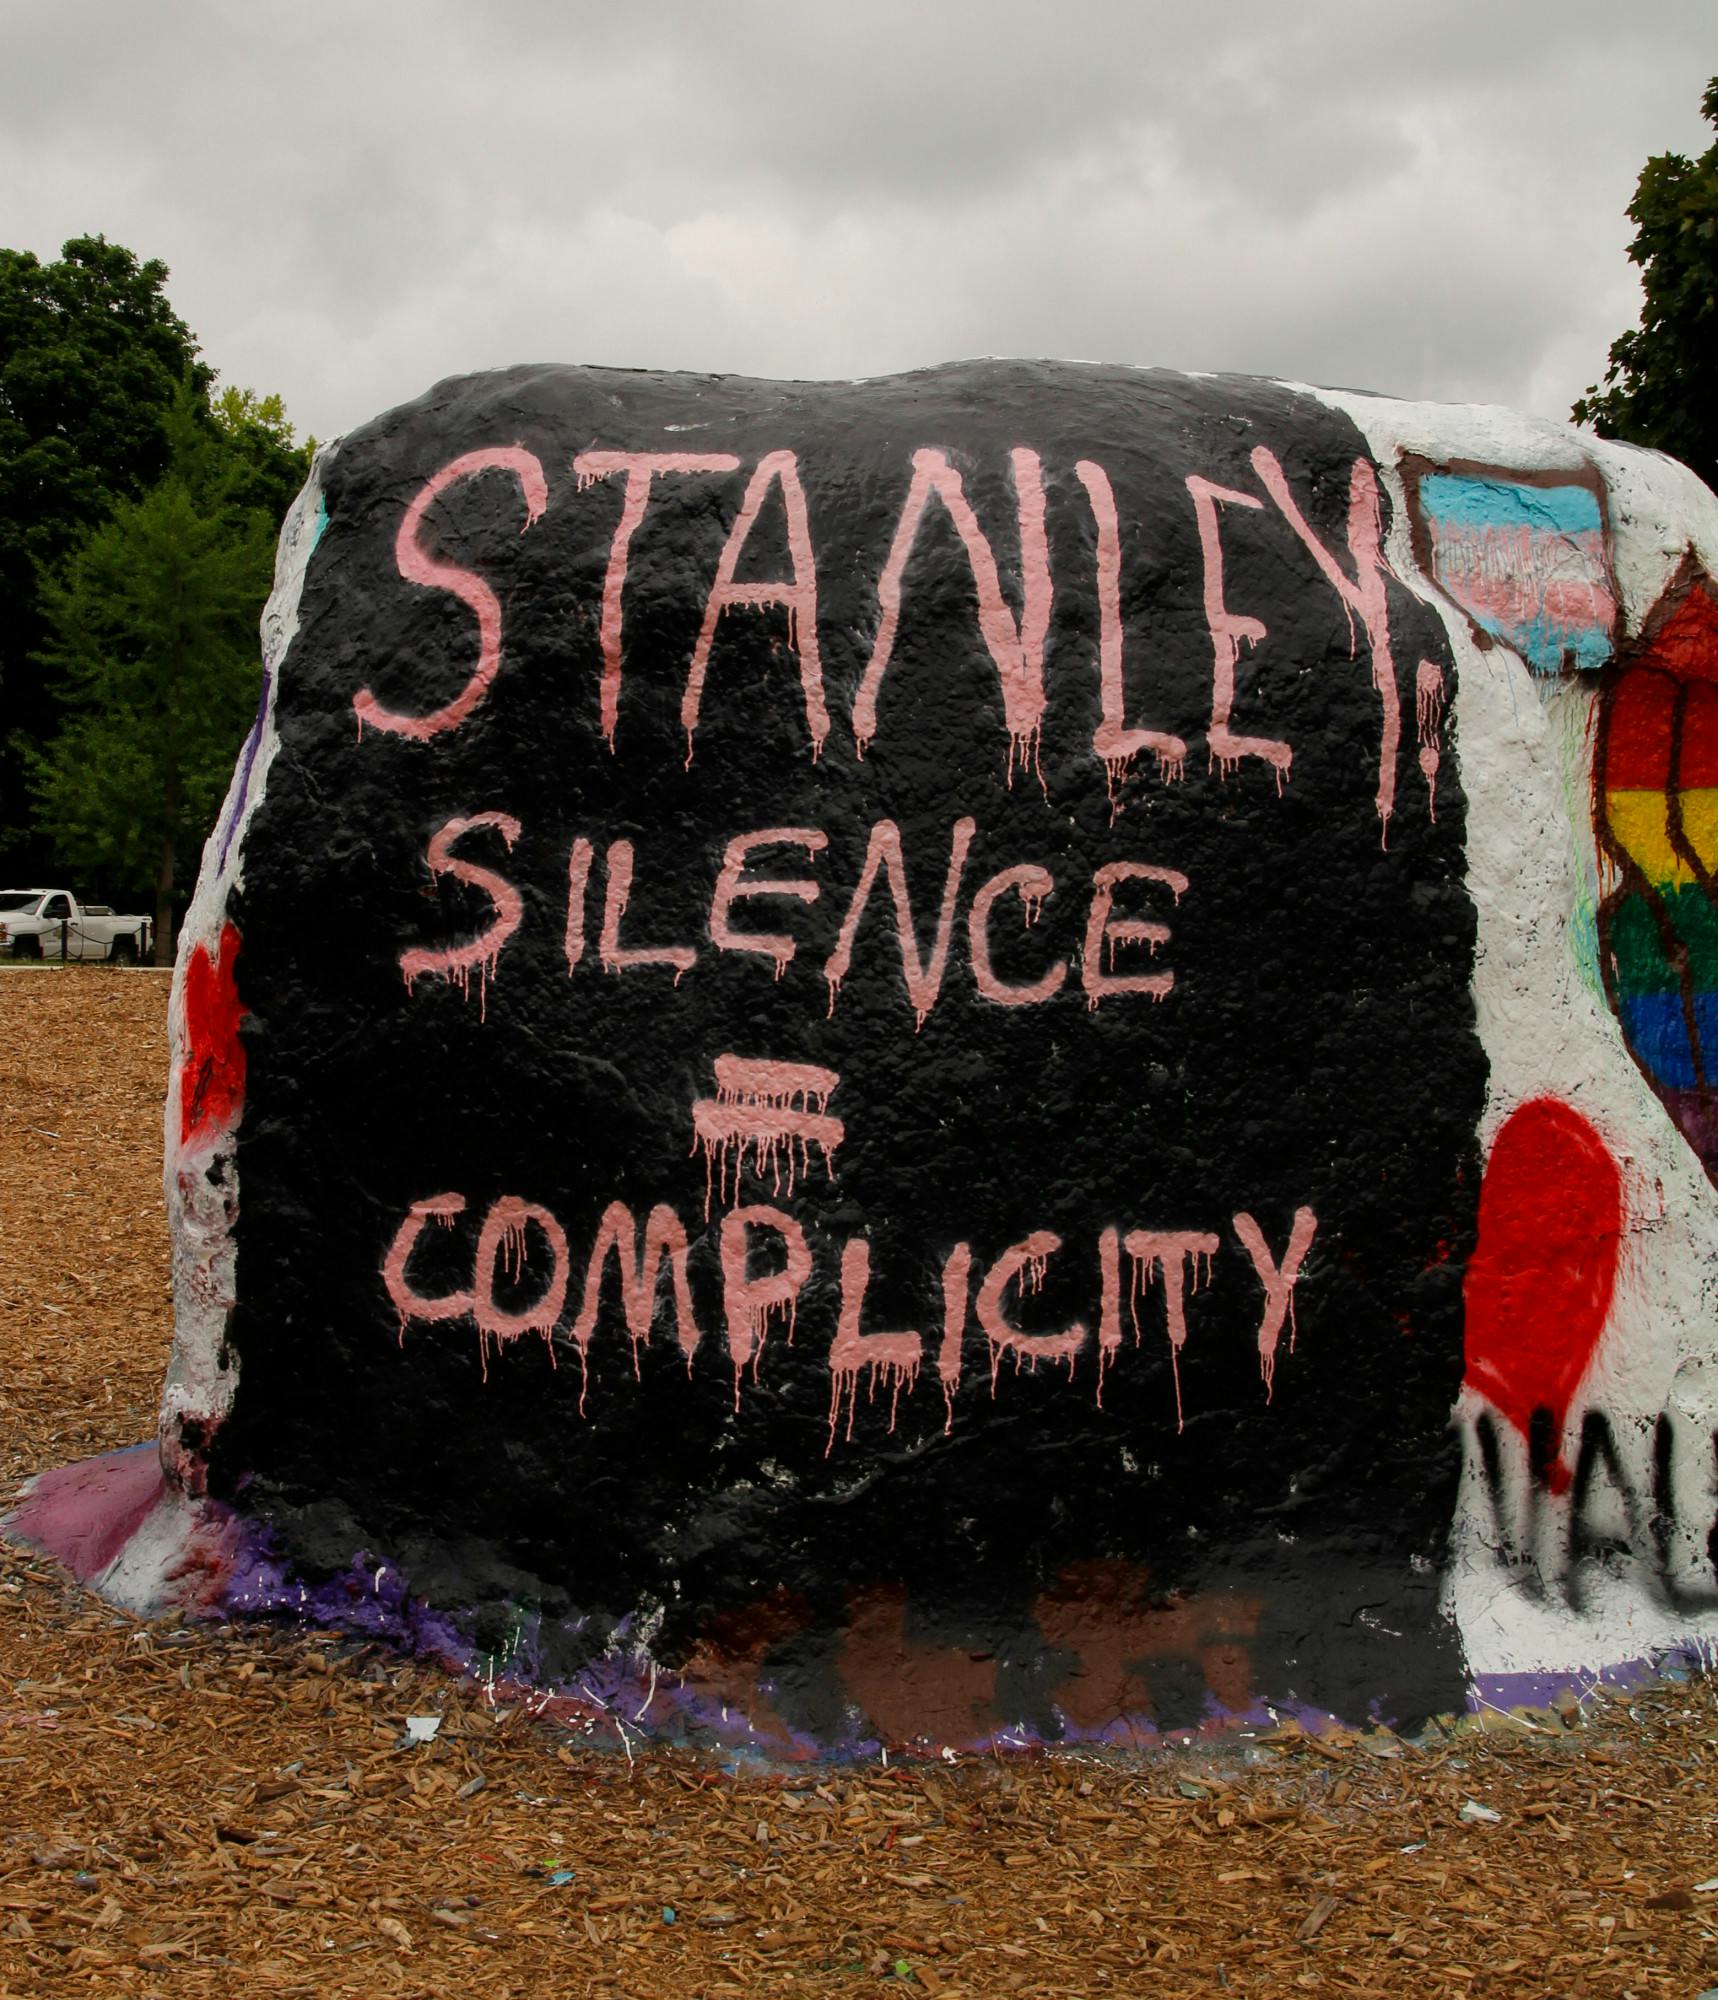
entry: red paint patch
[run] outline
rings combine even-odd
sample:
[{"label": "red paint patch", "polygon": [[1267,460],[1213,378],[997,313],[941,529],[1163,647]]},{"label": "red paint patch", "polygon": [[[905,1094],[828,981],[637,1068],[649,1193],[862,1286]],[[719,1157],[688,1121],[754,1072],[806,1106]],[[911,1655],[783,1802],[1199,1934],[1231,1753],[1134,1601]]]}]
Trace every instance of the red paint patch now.
[{"label": "red paint patch", "polygon": [[1686,684],[1678,750],[1677,783],[1681,789],[1718,787],[1718,686],[1707,680],[1690,680]]},{"label": "red paint patch", "polygon": [[195,945],[188,961],[184,991],[185,1045],[180,1074],[181,1144],[230,1127],[245,1096],[245,1057],[238,1027],[246,1012],[237,995],[233,969],[240,949],[240,935],[231,922],[222,926],[218,959],[212,959],[205,946]]},{"label": "red paint patch", "polygon": [[[1524,1103],[1506,1120],[1493,1146],[1481,1187],[1477,1246],[1464,1277],[1466,1380],[1526,1437],[1536,1410],[1547,1409],[1557,1436],[1606,1325],[1614,1287],[1625,1210],[1619,1170],[1595,1128],[1563,1102],[1547,1098]],[[1546,1474],[1553,1492],[1566,1491],[1570,1474],[1558,1458]]]},{"label": "red paint patch", "polygon": [[1718,681],[1718,598],[1703,584],[1691,587],[1670,617],[1658,629],[1651,648],[1653,659],[1684,679]]},{"label": "red paint patch", "polygon": [[1610,706],[1606,742],[1603,781],[1605,789],[1667,790],[1671,781],[1671,752],[1678,687],[1670,675],[1640,667],[1619,678]]}]

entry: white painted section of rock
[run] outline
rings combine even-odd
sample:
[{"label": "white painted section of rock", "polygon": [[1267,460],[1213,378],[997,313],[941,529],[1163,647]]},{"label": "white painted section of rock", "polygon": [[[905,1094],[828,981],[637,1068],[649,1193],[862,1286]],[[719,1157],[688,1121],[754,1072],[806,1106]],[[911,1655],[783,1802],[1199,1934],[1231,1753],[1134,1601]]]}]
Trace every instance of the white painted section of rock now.
[{"label": "white painted section of rock", "polygon": [[226,1321],[236,1299],[236,1255],[231,1230],[238,1211],[239,1187],[230,1131],[181,1145],[180,1085],[186,1044],[185,985],[191,951],[200,945],[215,957],[231,891],[242,882],[245,826],[261,801],[279,742],[275,713],[280,674],[297,631],[300,595],[321,522],[323,470],[333,446],[319,451],[306,485],[286,517],[277,551],[274,586],[261,621],[262,656],[267,679],[254,754],[237,765],[180,932],[169,1002],[168,1039],[171,1061],[164,1117],[164,1186],[170,1239],[176,1332],[157,1426],[163,1465],[170,1479],[192,1495],[203,1492],[206,1474],[201,1451],[185,1442],[185,1428],[207,1439],[229,1413],[236,1385],[236,1360],[226,1346]]},{"label": "white painted section of rock", "polygon": [[140,1617],[154,1617],[169,1609],[192,1610],[200,1608],[219,1580],[219,1572],[196,1564],[191,1553],[199,1545],[219,1536],[219,1523],[211,1521],[203,1504],[171,1485],[166,1485],[138,1527],[107,1566],[89,1580],[89,1588],[105,1600]]},{"label": "white painted section of rock", "polygon": [[[1504,644],[1480,650],[1464,617],[1416,568],[1398,462],[1405,453],[1530,471],[1599,469],[1608,489],[1614,575],[1625,635],[1634,636],[1690,550],[1718,574],[1718,500],[1677,462],[1502,409],[1419,404],[1313,391],[1357,423],[1384,472],[1393,505],[1389,557],[1399,577],[1441,611],[1456,662],[1455,745],[1467,806],[1468,886],[1479,915],[1474,1001],[1491,1072],[1481,1151],[1515,1107],[1541,1095],[1562,1098],[1601,1131],[1623,1171],[1629,1224],[1608,1325],[1564,1427],[1563,1454],[1572,1463],[1587,1409],[1606,1412],[1630,1486],[1650,1504],[1652,1428],[1661,1410],[1676,1408],[1688,1431],[1678,1470],[1679,1547],[1670,1569],[1711,1568],[1703,1543],[1717,1507],[1710,1440],[1718,1415],[1718,1192],[1629,1054],[1576,923],[1597,898],[1603,866],[1593,833],[1593,679],[1545,681]],[[1538,1594],[1520,1569],[1499,1563],[1500,1533],[1479,1464],[1473,1421],[1485,1404],[1467,1390],[1456,1407],[1466,1460],[1444,1593],[1475,1677],[1520,1672],[1572,1673],[1633,1660],[1686,1640],[1718,1647],[1718,1613],[1672,1609],[1638,1558],[1622,1558],[1615,1573],[1590,1563],[1578,1581],[1579,1610],[1556,1588]],[[1554,1579],[1566,1564],[1570,1502],[1545,1497],[1529,1508],[1525,1441],[1503,1423],[1497,1429],[1517,1506],[1502,1528],[1516,1549],[1536,1552],[1541,1577]],[[1648,1529],[1639,1518],[1615,1524],[1639,1545]]]}]

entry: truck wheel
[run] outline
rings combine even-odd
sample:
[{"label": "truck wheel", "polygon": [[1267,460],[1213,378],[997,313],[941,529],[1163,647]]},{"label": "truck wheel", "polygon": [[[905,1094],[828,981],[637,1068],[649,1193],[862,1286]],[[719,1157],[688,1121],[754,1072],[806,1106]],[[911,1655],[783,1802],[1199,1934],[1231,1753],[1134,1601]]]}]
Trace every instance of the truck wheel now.
[{"label": "truck wheel", "polygon": [[128,936],[120,936],[113,939],[110,947],[109,962],[116,965],[136,966],[138,960],[136,940]]},{"label": "truck wheel", "polygon": [[40,960],[42,952],[40,939],[32,934],[18,937],[13,943],[12,954],[15,959],[24,960]]}]

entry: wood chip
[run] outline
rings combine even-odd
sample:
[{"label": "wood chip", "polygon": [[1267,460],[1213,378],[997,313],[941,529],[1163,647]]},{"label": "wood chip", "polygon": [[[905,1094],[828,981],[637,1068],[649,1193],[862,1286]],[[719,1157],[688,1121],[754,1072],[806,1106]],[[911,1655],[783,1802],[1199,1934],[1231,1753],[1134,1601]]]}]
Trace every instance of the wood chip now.
[{"label": "wood chip", "polygon": [[1297,1940],[1303,1943],[1312,1942],[1339,1906],[1339,1898],[1331,1895],[1324,1895],[1318,1899],[1296,1933]]},{"label": "wood chip", "polygon": [[[741,1775],[678,1750],[594,1757],[582,1740],[488,1703],[483,1691],[340,1634],[244,1626],[142,1626],[86,1599],[40,1559],[0,1547],[0,1993],[123,1992],[185,2000],[418,2000],[586,1991],[634,2000],[887,1989],[958,1997],[1327,1992],[1358,2000],[1466,1993],[1691,1994],[1713,1984],[1704,1925],[1686,1913],[1718,1882],[1709,1834],[1718,1804],[1718,1689],[1702,1680],[1622,1696],[1584,1687],[1552,1727],[1434,1731],[1428,1747],[1282,1726],[1261,1737],[1128,1763],[1099,1752]],[[0,1472],[12,1478],[151,1436],[171,1331],[159,1175],[166,978],[78,969],[0,974],[0,1091],[61,1136],[53,1146],[0,1120],[0,1197],[8,1251],[0,1325]],[[442,1728],[405,1760],[395,1747],[409,1715],[436,1713]],[[1455,1816],[1466,1798],[1489,1800],[1502,1822],[1464,1827]]]}]

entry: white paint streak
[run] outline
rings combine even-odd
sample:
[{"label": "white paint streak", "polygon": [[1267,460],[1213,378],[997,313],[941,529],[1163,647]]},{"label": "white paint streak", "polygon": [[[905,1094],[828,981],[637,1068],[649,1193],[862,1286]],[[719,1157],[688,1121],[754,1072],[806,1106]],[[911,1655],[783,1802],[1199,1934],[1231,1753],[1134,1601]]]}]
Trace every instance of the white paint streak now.
[{"label": "white paint streak", "polygon": [[239,1188],[230,1132],[201,1136],[189,1147],[180,1146],[180,1058],[186,1046],[185,986],[190,954],[199,945],[216,959],[230,895],[243,881],[246,830],[263,796],[279,743],[275,710],[280,675],[297,631],[300,595],[321,517],[322,473],[335,447],[319,450],[309,478],[289,513],[277,549],[274,586],[261,621],[262,658],[269,678],[253,756],[239,760],[213,836],[205,843],[201,870],[180,934],[168,1008],[168,1043],[172,1058],[164,1115],[164,1190],[168,1215],[175,1314],[175,1333],[157,1429],[163,1464],[169,1478],[194,1495],[202,1492],[206,1475],[202,1453],[184,1434],[206,1438],[226,1419],[236,1389],[237,1363],[226,1344],[227,1320],[238,1295],[232,1227],[238,1212]]},{"label": "white paint streak", "polygon": [[[1545,679],[1502,643],[1481,652],[1464,617],[1415,569],[1399,461],[1406,454],[1534,471],[1598,469],[1606,485],[1623,637],[1634,636],[1689,550],[1718,572],[1718,501],[1678,463],[1500,408],[1399,403],[1347,393],[1307,391],[1353,418],[1384,471],[1392,517],[1386,555],[1397,576],[1441,614],[1457,668],[1449,734],[1466,803],[1468,884],[1479,918],[1473,993],[1491,1080],[1479,1138],[1484,1151],[1514,1108],[1540,1095],[1564,1099],[1600,1131],[1622,1170],[1629,1223],[1607,1329],[1566,1421],[1561,1448],[1572,1457],[1587,1410],[1603,1408],[1631,1485],[1651,1512],[1653,1422],[1682,1397],[1690,1434],[1708,1441],[1700,1455],[1685,1449],[1677,1486],[1682,1540],[1703,1539],[1716,1508],[1709,1437],[1718,1421],[1713,1352],[1718,1316],[1718,1192],[1633,1061],[1604,996],[1578,914],[1593,907],[1602,873],[1592,825],[1594,677]],[[1535,1596],[1495,1559],[1499,1533],[1478,1456],[1473,1422],[1486,1405],[1469,1389],[1456,1406],[1466,1454],[1443,1602],[1460,1626],[1472,1673],[1559,1672],[1620,1663],[1685,1640],[1718,1643],[1718,1612],[1672,1611],[1633,1556],[1613,1572],[1587,1565],[1578,1613],[1554,1590]],[[1567,1557],[1568,1499],[1520,1510],[1511,1524],[1552,1575]],[[1520,1435],[1501,1421],[1496,1427],[1512,1494],[1525,1494],[1526,1450]]]}]

